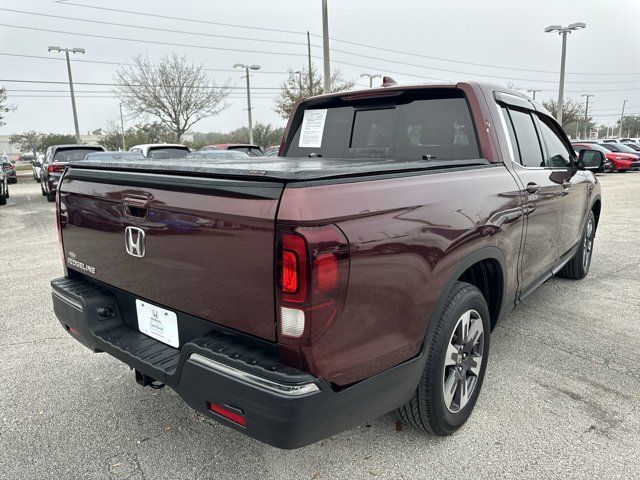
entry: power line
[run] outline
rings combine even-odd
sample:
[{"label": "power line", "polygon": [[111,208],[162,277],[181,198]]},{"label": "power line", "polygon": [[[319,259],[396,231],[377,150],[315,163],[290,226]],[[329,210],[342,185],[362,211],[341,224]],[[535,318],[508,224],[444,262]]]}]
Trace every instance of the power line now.
[{"label": "power line", "polygon": [[0,7],[0,11],[3,11],[28,15],[67,20],[86,22],[90,23],[131,28],[169,33],[175,33],[216,38],[220,38],[237,40],[254,41],[267,43],[284,44],[306,46],[306,42],[296,42],[281,40],[275,40],[260,38],[239,37],[235,36],[214,34],[208,33],[180,30],[162,28],[128,24],[98,20],[57,15],[34,12],[19,10],[4,8]]},{"label": "power line", "polygon": [[187,44],[137,39],[102,35],[73,32],[40,28],[6,24],[0,24],[3,27],[45,32],[87,37],[140,43],[182,47],[235,52],[285,56],[302,57],[306,58],[307,54],[287,52],[278,52],[259,50],[238,49],[222,47],[217,47],[193,44]]},{"label": "power line", "polygon": [[[61,61],[65,61],[64,58],[57,57],[41,56],[0,52],[0,56],[10,56],[14,57],[46,60]],[[80,62],[78,63],[103,64],[121,66],[133,66],[134,64],[123,62],[91,60],[75,58],[72,60],[72,63]],[[229,72],[237,73],[238,71],[234,69],[226,69],[208,68],[202,68],[206,71]],[[260,74],[286,74],[289,72],[283,71],[271,71],[261,70]]]},{"label": "power line", "polygon": [[115,12],[148,17],[162,18],[174,21],[176,20],[202,24],[214,25],[245,29],[265,31],[293,34],[306,35],[307,32],[280,29],[233,24],[197,19],[163,15],[146,12],[140,12],[120,9],[110,8],[92,5],[88,5],[64,1],[58,0],[54,2],[62,5],[75,6]]},{"label": "power line", "polygon": [[[56,4],[74,6],[128,14],[182,21],[203,24],[215,25],[238,28],[276,32],[300,35],[306,35],[306,32],[258,27],[244,25],[230,24],[190,18],[180,17],[176,17],[136,11],[103,7],[57,0]],[[557,71],[545,70],[537,70],[518,67],[512,67],[455,60],[396,50],[378,46],[331,37],[331,40],[347,44],[405,55],[413,56],[440,61],[492,68],[539,73],[546,73],[557,74]],[[578,75],[640,75],[640,72],[619,72],[615,73],[593,72],[566,72],[567,74]],[[322,38],[319,34],[310,34],[317,38]],[[338,50],[331,49],[333,52]]]},{"label": "power line", "polygon": [[[13,83],[61,84],[68,85],[67,81],[32,80],[18,79],[0,79],[0,82]],[[144,86],[139,84],[127,84],[121,85],[116,83],[94,82],[78,82],[74,81],[74,85],[103,86]],[[200,88],[220,89],[241,90],[245,90],[245,87],[233,86],[210,86],[206,87],[197,87]],[[280,90],[280,87],[252,87],[252,90]],[[156,88],[182,88],[182,86],[164,85],[160,86],[154,85],[147,85]]]}]

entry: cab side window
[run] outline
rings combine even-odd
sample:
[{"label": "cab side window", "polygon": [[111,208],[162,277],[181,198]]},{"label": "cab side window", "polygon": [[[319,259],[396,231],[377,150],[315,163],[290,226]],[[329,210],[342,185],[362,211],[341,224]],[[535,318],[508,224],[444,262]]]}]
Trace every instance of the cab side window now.
[{"label": "cab side window", "polygon": [[516,137],[520,160],[519,163],[525,167],[545,167],[545,163],[542,152],[540,143],[533,119],[528,111],[518,109],[509,107],[508,110]]},{"label": "cab side window", "polygon": [[569,168],[572,164],[572,156],[571,152],[556,130],[556,127],[551,120],[542,115],[538,116],[540,130],[546,151],[545,166],[551,168]]}]

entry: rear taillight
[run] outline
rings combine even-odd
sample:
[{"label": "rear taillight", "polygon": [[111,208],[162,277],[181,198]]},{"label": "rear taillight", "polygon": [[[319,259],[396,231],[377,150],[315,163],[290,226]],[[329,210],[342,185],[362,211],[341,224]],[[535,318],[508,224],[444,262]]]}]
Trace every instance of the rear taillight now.
[{"label": "rear taillight", "polygon": [[278,302],[278,335],[280,344],[304,344],[325,333],[331,326],[342,309],[348,281],[349,265],[349,256],[348,241],[340,229],[334,225],[317,227],[280,228],[278,238],[278,274],[277,278]]},{"label": "rear taillight", "polygon": [[50,164],[48,167],[48,172],[51,173],[61,173],[64,171],[65,167],[65,165],[54,164]]}]

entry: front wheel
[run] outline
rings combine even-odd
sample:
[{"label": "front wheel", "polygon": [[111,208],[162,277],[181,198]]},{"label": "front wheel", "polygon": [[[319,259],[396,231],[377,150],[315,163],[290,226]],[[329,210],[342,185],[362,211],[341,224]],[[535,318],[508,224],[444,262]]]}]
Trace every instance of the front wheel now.
[{"label": "front wheel", "polygon": [[473,285],[457,281],[448,295],[442,310],[436,319],[434,328],[430,329],[426,364],[417,389],[408,403],[398,409],[397,413],[403,421],[421,430],[440,436],[451,434],[461,427],[471,415],[481,388],[488,360],[490,325],[487,303],[481,292]]},{"label": "front wheel", "polygon": [[579,246],[578,250],[572,259],[558,272],[558,276],[570,279],[578,280],[587,276],[590,266],[592,257],[593,247],[596,229],[596,224],[594,212],[590,210]]}]

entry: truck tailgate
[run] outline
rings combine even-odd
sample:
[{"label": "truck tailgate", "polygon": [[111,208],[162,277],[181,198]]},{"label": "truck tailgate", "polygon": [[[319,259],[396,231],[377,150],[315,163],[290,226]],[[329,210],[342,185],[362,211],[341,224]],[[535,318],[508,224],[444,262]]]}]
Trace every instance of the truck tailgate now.
[{"label": "truck tailgate", "polygon": [[[67,267],[162,307],[187,313],[268,340],[275,340],[274,291],[274,251],[276,210],[284,186],[280,182],[192,177],[187,176],[76,168],[67,169],[59,188],[63,247]],[[144,237],[139,245],[140,231]]]}]

